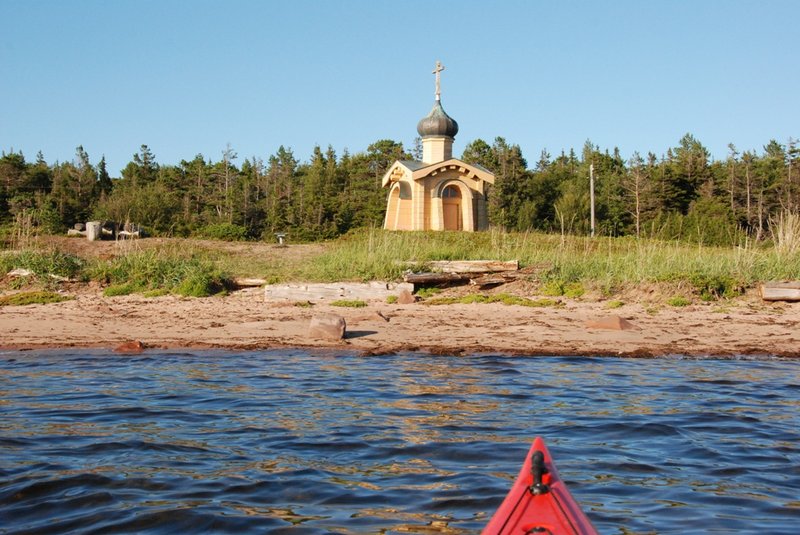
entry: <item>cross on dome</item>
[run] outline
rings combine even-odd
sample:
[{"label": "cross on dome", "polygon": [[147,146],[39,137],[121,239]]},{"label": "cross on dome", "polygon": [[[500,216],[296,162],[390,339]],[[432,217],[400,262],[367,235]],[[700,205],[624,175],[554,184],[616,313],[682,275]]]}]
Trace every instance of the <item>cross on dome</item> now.
[{"label": "cross on dome", "polygon": [[435,68],[432,72],[435,76],[435,97],[437,101],[440,100],[441,91],[440,90],[440,72],[446,69],[445,68],[440,61],[437,60]]}]

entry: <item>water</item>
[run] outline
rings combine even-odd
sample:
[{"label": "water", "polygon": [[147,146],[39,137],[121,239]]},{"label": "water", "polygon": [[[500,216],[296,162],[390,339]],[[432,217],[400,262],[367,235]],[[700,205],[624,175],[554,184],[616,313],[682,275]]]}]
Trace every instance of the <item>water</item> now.
[{"label": "water", "polygon": [[248,533],[478,533],[507,492],[534,435],[545,436],[563,477],[601,533],[797,533],[800,519],[800,362],[776,360],[644,360],[569,358],[527,358],[486,355],[454,357],[411,354],[379,357],[285,351],[236,353],[149,353],[135,357],[95,352],[0,352],[0,533],[215,532]]}]

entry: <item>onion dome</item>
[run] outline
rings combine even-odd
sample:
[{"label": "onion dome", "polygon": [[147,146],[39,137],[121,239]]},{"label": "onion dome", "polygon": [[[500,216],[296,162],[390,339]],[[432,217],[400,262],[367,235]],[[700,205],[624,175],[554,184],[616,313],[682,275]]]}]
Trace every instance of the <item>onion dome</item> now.
[{"label": "onion dome", "polygon": [[453,139],[458,132],[458,125],[456,121],[446,114],[441,104],[441,102],[438,97],[431,111],[427,116],[420,120],[417,126],[417,131],[421,137],[434,136],[447,136]]}]

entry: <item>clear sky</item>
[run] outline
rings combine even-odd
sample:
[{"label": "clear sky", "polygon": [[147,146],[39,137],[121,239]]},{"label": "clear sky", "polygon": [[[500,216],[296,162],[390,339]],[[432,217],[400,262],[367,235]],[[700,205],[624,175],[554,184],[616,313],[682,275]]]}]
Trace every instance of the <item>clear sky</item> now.
[{"label": "clear sky", "polygon": [[725,158],[728,144],[761,152],[766,142],[800,137],[800,0],[547,1],[229,0],[0,0],[0,151],[21,150],[30,162],[40,149],[48,162],[73,160],[77,145],[83,145],[94,164],[105,154],[111,175],[116,177],[142,143],[150,146],[160,164],[176,164],[199,153],[217,162],[228,143],[242,158],[267,158],[282,145],[292,148],[299,160],[308,160],[314,145],[359,153],[376,140],[390,138],[412,147],[417,122],[433,105],[435,61],[443,61],[442,100],[445,109],[461,126],[453,150],[458,156],[469,141],[500,136],[520,146],[531,168],[544,148],[554,156],[573,147],[579,152],[587,138],[604,150],[618,147],[626,159],[633,151],[663,153],[689,131],[718,159]]}]

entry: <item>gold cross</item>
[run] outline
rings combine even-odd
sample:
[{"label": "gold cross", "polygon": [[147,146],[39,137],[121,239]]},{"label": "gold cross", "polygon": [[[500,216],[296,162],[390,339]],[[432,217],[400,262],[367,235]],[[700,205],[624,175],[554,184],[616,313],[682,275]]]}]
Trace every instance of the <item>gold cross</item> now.
[{"label": "gold cross", "polygon": [[435,69],[431,72],[435,75],[435,92],[436,100],[440,100],[440,72],[446,68],[441,64],[441,62],[437,60]]}]

